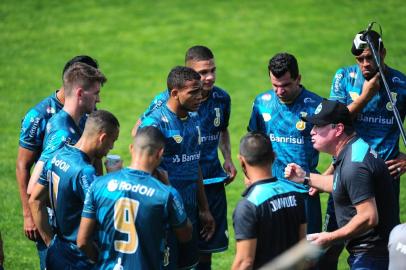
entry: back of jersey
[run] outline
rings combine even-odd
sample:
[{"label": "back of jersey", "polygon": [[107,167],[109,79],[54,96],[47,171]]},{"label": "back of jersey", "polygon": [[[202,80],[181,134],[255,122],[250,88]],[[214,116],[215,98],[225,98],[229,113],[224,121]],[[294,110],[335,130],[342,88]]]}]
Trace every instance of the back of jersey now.
[{"label": "back of jersey", "polygon": [[[185,222],[186,216],[182,204],[171,192],[171,188],[164,185],[147,173],[126,168],[121,171],[104,176],[95,181],[87,195],[82,216],[96,219],[99,226],[98,241],[101,248],[97,269],[160,269],[162,262],[162,246],[165,233],[165,228],[168,223],[174,226]],[[178,211],[174,208],[179,207]]]}]

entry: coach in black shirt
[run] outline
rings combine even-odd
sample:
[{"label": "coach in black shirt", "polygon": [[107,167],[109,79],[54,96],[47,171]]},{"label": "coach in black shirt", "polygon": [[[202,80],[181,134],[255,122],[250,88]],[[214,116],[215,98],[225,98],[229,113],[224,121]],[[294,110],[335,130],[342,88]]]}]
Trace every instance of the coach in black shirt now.
[{"label": "coach in black shirt", "polygon": [[245,183],[248,187],[243,194],[243,199],[240,200],[233,214],[233,224],[235,232],[236,242],[236,254],[232,269],[256,269],[263,265],[292,246],[305,236],[306,226],[306,221],[304,212],[304,203],[299,193],[294,190],[291,185],[287,185],[273,177],[271,171],[273,161],[275,156],[273,152],[271,143],[268,137],[261,133],[249,133],[241,139],[239,157],[240,163],[245,175]]},{"label": "coach in black shirt", "polygon": [[323,246],[329,246],[338,241],[345,241],[346,247],[350,255],[348,262],[352,269],[388,269],[388,254],[387,247],[389,234],[391,230],[399,221],[395,212],[395,199],[392,184],[392,179],[385,163],[369,145],[355,134],[350,115],[346,106],[336,101],[324,100],[315,111],[315,115],[302,118],[315,125],[311,132],[313,147],[317,150],[331,154],[336,158],[334,165],[334,175],[326,176],[306,172],[299,166],[293,163],[288,165],[285,170],[285,177],[299,183],[305,183],[320,190],[332,193],[339,229],[332,232],[324,232],[313,235],[312,242]]}]

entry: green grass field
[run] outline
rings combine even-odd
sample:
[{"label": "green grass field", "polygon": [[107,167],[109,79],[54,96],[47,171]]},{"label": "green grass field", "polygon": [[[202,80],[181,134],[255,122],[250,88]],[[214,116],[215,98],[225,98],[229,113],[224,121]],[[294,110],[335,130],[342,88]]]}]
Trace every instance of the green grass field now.
[{"label": "green grass field", "polygon": [[[341,66],[353,64],[354,60],[349,51],[354,34],[372,21],[378,21],[383,26],[383,37],[387,51],[386,63],[402,71],[406,71],[406,36],[403,31],[406,25],[406,6],[403,1],[332,1],[310,0],[275,1],[180,1],[76,1],[2,0],[0,4],[0,67],[0,107],[2,112],[0,118],[0,173],[0,225],[5,247],[5,269],[37,269],[38,261],[33,243],[23,236],[22,213],[15,177],[15,162],[21,118],[28,109],[60,86],[62,69],[66,61],[75,55],[88,54],[96,58],[109,81],[102,90],[100,108],[109,110],[118,116],[121,123],[121,134],[113,153],[120,154],[128,164],[129,158],[130,129],[155,94],[164,89],[167,73],[172,67],[183,63],[185,50],[193,45],[203,44],[211,48],[215,54],[218,71],[217,85],[229,90],[232,100],[232,113],[230,127],[233,155],[236,156],[239,138],[245,133],[253,100],[256,95],[270,87],[267,71],[267,63],[270,57],[279,51],[288,51],[298,58],[304,85],[324,97],[328,96],[331,80],[335,70]],[[214,269],[229,269],[235,252],[232,229],[230,225],[230,247],[228,251],[214,257]],[[242,176],[240,171],[235,182],[227,188],[230,216],[243,189]],[[402,179],[401,204],[401,220],[406,222],[406,207],[402,206],[406,196],[406,179]],[[320,171],[327,167],[330,158],[323,155],[320,162]],[[343,255],[340,262],[340,269],[348,268]]]}]

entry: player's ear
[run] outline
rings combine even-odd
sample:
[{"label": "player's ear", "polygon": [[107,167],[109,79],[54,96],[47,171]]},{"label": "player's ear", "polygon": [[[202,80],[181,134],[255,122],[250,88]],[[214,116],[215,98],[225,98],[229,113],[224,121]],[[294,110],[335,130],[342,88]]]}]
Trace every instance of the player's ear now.
[{"label": "player's ear", "polygon": [[99,135],[98,139],[100,144],[102,144],[107,138],[107,133],[103,132],[102,131]]},{"label": "player's ear", "polygon": [[164,148],[163,147],[161,148],[157,151],[157,158],[160,160],[162,157],[164,152]]},{"label": "player's ear", "polygon": [[129,147],[130,154],[132,154],[134,149],[134,148],[133,144],[130,144]]},{"label": "player's ear", "polygon": [[299,73],[297,79],[299,85],[301,81],[301,73],[300,75]]},{"label": "player's ear", "polygon": [[172,98],[178,99],[179,90],[175,88],[171,90],[170,95]]},{"label": "player's ear", "polygon": [[76,96],[81,98],[82,96],[83,98],[84,93],[84,89],[82,87],[78,86],[73,89],[75,90],[73,90]]}]

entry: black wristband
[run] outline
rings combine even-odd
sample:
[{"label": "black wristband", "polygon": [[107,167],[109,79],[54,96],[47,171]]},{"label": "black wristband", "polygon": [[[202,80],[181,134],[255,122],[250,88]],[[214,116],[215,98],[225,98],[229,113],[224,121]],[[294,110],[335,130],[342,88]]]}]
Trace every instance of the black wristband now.
[{"label": "black wristband", "polygon": [[306,174],[304,178],[303,185],[308,186],[309,185],[310,177],[310,172],[306,172]]}]

